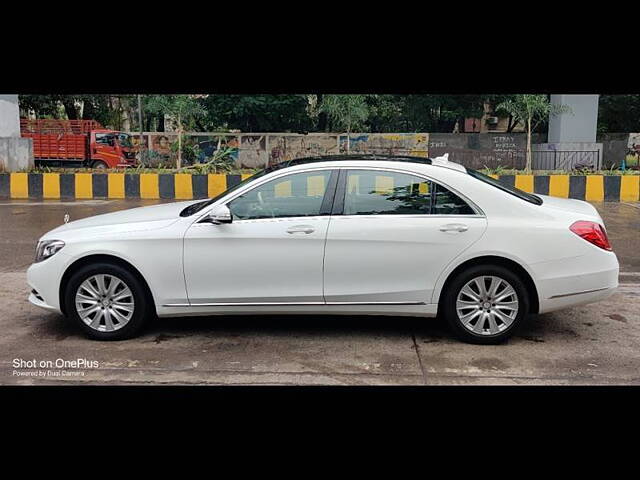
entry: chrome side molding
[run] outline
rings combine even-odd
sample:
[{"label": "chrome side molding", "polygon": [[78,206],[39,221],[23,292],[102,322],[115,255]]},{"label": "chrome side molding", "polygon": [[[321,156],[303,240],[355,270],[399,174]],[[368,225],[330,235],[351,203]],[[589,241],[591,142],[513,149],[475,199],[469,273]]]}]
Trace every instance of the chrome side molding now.
[{"label": "chrome side molding", "polygon": [[426,305],[425,302],[410,301],[412,302],[245,302],[224,302],[202,303],[184,304],[186,303],[164,304],[163,307],[199,307],[222,306],[297,306],[336,305]]}]

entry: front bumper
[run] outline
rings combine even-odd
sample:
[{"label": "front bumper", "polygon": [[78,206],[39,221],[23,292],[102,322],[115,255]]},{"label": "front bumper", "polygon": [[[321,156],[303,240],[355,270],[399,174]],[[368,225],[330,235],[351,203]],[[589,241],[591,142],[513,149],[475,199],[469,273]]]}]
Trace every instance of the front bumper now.
[{"label": "front bumper", "polygon": [[51,312],[62,314],[62,312],[57,308],[47,304],[42,298],[32,292],[29,296],[28,299],[30,303],[36,306],[44,309]]},{"label": "front bumper", "polygon": [[32,264],[27,271],[27,282],[30,288],[36,291],[37,295],[31,292],[28,299],[34,305],[56,313],[61,313],[59,294],[59,288],[63,274],[67,267],[71,262],[71,258],[66,255],[62,251],[41,262]]}]

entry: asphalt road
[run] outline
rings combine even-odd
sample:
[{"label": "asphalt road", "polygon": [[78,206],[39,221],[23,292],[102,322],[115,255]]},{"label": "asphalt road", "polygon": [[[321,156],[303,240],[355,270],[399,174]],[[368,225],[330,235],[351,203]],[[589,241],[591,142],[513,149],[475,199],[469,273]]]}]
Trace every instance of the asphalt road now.
[{"label": "asphalt road", "polygon": [[27,303],[26,269],[33,259],[35,243],[40,235],[60,224],[66,211],[72,219],[158,202],[154,201],[109,201],[45,202],[13,201],[0,204],[0,384],[316,384],[325,385],[518,384],[640,384],[640,205],[612,203],[596,205],[605,220],[609,236],[621,263],[621,288],[612,298],[595,304],[529,318],[518,336],[500,346],[477,346],[461,343],[452,336],[443,320],[399,317],[287,316],[247,316],[161,319],[149,325],[141,337],[121,342],[98,342],[87,340],[62,317],[41,310]]}]

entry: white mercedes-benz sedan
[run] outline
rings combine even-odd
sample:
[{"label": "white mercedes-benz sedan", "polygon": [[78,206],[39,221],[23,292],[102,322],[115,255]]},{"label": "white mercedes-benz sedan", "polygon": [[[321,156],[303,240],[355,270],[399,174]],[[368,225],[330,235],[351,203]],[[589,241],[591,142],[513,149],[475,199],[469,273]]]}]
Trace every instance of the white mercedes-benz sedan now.
[{"label": "white mercedes-benz sedan", "polygon": [[502,184],[492,178],[439,157],[435,159],[411,157],[354,155],[298,159],[264,170],[213,199],[162,204],[95,216],[67,223],[45,234],[38,242],[35,263],[27,270],[31,304],[68,316],[91,338],[103,340],[128,338],[135,334],[149,317],[230,314],[339,314],[444,316],[460,339],[476,343],[497,343],[511,336],[529,314],[543,313],[607,298],[618,286],[618,261],[610,246],[602,219],[594,207],[583,201],[530,194]]}]

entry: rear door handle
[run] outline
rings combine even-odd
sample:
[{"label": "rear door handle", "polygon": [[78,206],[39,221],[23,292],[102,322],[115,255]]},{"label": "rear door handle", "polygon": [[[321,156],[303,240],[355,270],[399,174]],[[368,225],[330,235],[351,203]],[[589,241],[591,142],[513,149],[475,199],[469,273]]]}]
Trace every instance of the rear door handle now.
[{"label": "rear door handle", "polygon": [[309,234],[314,232],[315,230],[312,226],[306,225],[296,225],[298,226],[293,226],[287,229],[286,232],[290,234],[294,234],[298,233]]},{"label": "rear door handle", "polygon": [[442,225],[439,230],[443,232],[464,232],[468,230],[468,226],[464,224],[455,223],[451,224]]}]

